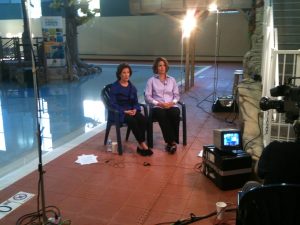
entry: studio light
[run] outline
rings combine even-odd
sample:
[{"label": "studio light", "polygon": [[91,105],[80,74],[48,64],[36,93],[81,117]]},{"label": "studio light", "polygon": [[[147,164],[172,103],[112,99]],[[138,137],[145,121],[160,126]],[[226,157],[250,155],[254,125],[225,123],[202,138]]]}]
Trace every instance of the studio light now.
[{"label": "studio light", "polygon": [[191,34],[191,32],[195,29],[196,25],[196,19],[195,14],[196,10],[194,9],[188,9],[184,18],[182,22],[182,38],[189,38]]},{"label": "studio light", "polygon": [[209,5],[208,10],[210,12],[217,12],[218,11],[218,7],[217,4],[213,3]]},{"label": "studio light", "polygon": [[183,57],[183,45],[185,45],[185,83],[184,85],[185,91],[188,91],[191,85],[193,85],[194,81],[193,82],[194,77],[193,73],[194,69],[195,47],[195,36],[193,32],[195,29],[197,25],[197,10],[195,9],[188,9],[185,16],[181,22],[182,34],[182,42],[182,52],[181,56]]}]

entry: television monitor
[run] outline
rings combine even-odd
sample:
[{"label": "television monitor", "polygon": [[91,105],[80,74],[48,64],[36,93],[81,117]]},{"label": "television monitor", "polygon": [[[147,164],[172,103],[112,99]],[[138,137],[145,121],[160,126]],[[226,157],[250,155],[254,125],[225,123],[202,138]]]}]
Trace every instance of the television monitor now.
[{"label": "television monitor", "polygon": [[219,149],[220,150],[239,150],[243,148],[242,143],[242,136],[240,130],[236,129],[214,129],[213,132],[213,138],[215,147]]}]

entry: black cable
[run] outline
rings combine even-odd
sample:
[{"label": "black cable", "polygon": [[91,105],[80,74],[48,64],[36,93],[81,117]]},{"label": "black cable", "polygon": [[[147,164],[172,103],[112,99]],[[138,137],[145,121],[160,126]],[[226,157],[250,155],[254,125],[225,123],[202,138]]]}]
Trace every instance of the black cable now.
[{"label": "black cable", "polygon": [[194,166],[194,170],[197,172],[201,172],[202,167],[203,165],[201,161],[200,163],[196,163]]},{"label": "black cable", "polygon": [[258,119],[256,120],[258,121],[259,133],[258,135],[251,139],[245,144],[243,148],[244,150],[245,152],[246,150],[247,145],[253,141],[254,140],[260,137],[262,133],[261,130],[259,119],[259,116],[261,112],[260,111],[257,115]]},{"label": "black cable", "polygon": [[[185,93],[185,95],[197,101],[196,107],[201,109],[204,112],[208,114],[214,118],[218,120],[223,121],[223,119],[224,118],[219,118],[210,112],[206,111],[203,107],[200,106],[205,100],[200,101],[199,98],[199,97],[196,93],[192,92],[193,95],[188,94],[190,93]],[[234,102],[232,103],[234,104],[233,111],[235,114],[234,118],[230,121],[227,119],[231,116],[229,114],[224,120],[227,123],[233,124],[237,117],[238,114],[239,113],[234,111],[236,111],[237,104]]]},{"label": "black cable", "polygon": [[[217,211],[214,211],[206,215],[200,216],[195,216],[195,214],[191,213],[190,212],[190,217],[185,219],[174,221],[176,222],[172,221],[159,223],[153,224],[156,225],[185,225],[193,223],[201,220],[206,219],[215,215],[218,215]],[[230,212],[235,211],[237,210],[236,206],[235,208],[226,208],[222,211],[225,212]],[[232,202],[231,205],[233,205]]]},{"label": "black cable", "polygon": [[[40,219],[42,216],[42,209],[41,209],[36,212],[30,213],[24,215],[18,219],[16,225],[23,225],[32,224],[36,223],[36,220],[38,220],[40,225]],[[50,215],[54,218],[59,218],[61,217],[60,210],[55,206],[47,206],[46,209],[46,214],[52,214]],[[25,221],[28,220],[30,221]]]},{"label": "black cable", "polygon": [[[218,214],[217,211],[215,211],[211,213],[203,216],[196,216],[192,213],[190,214],[190,218],[188,219],[179,220],[172,224],[173,225],[184,225],[191,224],[198,221],[211,217]],[[228,212],[235,211],[238,209],[236,208],[228,208],[230,209],[226,209],[223,211]]]},{"label": "black cable", "polygon": [[217,213],[216,211],[213,212],[207,215],[201,216],[196,216],[192,213],[190,214],[190,218],[188,219],[181,220],[177,221],[171,225],[185,225],[193,223],[203,219],[205,219],[218,214]]}]

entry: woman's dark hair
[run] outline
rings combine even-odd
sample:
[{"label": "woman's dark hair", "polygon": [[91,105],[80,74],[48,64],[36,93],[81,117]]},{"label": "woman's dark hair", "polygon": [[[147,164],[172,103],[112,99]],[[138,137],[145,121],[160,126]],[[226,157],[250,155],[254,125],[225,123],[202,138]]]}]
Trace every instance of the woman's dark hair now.
[{"label": "woman's dark hair", "polygon": [[130,73],[130,77],[132,74],[132,70],[129,64],[127,63],[122,63],[120,64],[119,64],[117,68],[116,75],[117,79],[120,80],[121,78],[121,74],[123,70],[123,69],[128,68]]},{"label": "woman's dark hair", "polygon": [[166,58],[162,57],[159,57],[155,59],[153,63],[152,69],[154,74],[157,74],[158,72],[158,65],[160,61],[163,61],[165,63],[166,69],[166,73],[169,69],[169,64]]}]

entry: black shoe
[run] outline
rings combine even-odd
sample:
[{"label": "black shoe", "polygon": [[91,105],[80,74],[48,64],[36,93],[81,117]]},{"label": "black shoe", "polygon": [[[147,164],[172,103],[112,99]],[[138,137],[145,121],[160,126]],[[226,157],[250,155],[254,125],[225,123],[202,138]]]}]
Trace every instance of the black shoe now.
[{"label": "black shoe", "polygon": [[177,148],[176,144],[174,145],[172,145],[169,151],[170,154],[174,154],[176,152]]},{"label": "black shoe", "polygon": [[147,156],[151,156],[153,153],[153,152],[149,147],[147,150],[143,150],[147,153]]},{"label": "black shoe", "polygon": [[172,145],[167,144],[165,147],[165,149],[168,153],[169,152],[172,146]]},{"label": "black shoe", "polygon": [[171,145],[167,144],[165,148],[165,149],[168,153],[173,154],[176,152],[177,148],[176,144]]},{"label": "black shoe", "polygon": [[147,150],[141,149],[138,147],[137,148],[137,153],[141,155],[142,156],[147,156],[148,154]]}]

